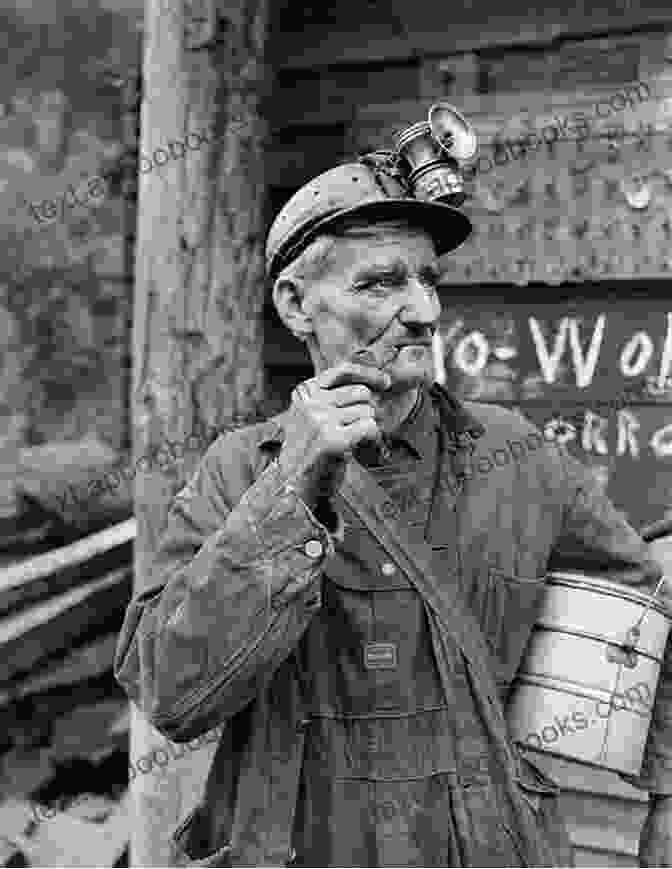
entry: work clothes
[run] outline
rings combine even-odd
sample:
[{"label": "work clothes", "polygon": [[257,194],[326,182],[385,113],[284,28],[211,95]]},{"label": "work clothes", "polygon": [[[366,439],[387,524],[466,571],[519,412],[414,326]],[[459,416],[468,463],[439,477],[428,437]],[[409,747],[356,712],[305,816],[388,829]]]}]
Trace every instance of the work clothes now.
[{"label": "work clothes", "polygon": [[[375,536],[369,534],[341,497],[335,500],[341,521],[311,511],[292,490],[275,462],[283,437],[283,415],[216,440],[187,486],[175,497],[148,590],[134,598],[127,612],[115,659],[115,675],[149,720],[170,739],[185,741],[227,721],[200,804],[175,833],[181,856],[202,865],[428,865],[529,865],[532,852],[541,865],[569,865],[571,858],[553,796],[556,788],[513,748],[509,748],[518,766],[517,786],[528,808],[522,815],[502,773],[506,766],[494,749],[489,713],[479,706],[479,687],[458,645],[447,638],[442,653],[443,680],[423,598]],[[548,570],[583,567],[593,574],[649,590],[661,574],[638,535],[600,492],[587,471],[561,448],[545,442],[529,421],[500,407],[456,401],[435,385],[392,441],[389,461],[367,469],[388,496],[410,536],[430,546],[434,563],[456,584],[487,643],[493,677],[503,702],[532,628]],[[659,689],[640,787],[672,793],[672,737],[665,720],[672,717],[670,679],[664,678]],[[539,848],[530,852],[531,827],[539,827]],[[446,461],[437,461],[442,434]]]}]

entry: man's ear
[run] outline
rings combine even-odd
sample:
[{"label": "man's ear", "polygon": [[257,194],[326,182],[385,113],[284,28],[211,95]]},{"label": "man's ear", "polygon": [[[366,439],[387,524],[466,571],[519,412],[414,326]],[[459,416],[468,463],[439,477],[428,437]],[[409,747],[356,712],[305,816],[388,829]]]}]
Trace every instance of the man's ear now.
[{"label": "man's ear", "polygon": [[284,277],[279,277],[274,284],[272,296],[274,304],[283,323],[299,340],[304,341],[313,333],[312,317],[307,313],[305,304],[306,298],[304,289],[295,279]]}]

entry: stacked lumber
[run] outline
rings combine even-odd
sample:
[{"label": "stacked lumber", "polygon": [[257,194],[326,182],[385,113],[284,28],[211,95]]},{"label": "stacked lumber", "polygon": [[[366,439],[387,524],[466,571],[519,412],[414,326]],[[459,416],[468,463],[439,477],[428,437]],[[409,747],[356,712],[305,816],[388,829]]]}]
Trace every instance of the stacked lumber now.
[{"label": "stacked lumber", "polygon": [[128,751],[128,703],[112,672],[116,641],[132,591],[132,562],[136,520],[127,520],[50,551],[0,567],[0,866],[126,866],[129,832]]}]

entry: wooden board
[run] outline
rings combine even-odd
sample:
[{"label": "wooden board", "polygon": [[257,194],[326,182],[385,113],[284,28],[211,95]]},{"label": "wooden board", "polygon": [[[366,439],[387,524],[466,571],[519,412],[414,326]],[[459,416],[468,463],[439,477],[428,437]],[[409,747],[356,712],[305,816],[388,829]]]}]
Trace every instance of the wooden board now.
[{"label": "wooden board", "polygon": [[92,705],[77,705],[69,715],[60,716],[53,724],[51,744],[55,763],[63,763],[76,758],[86,758],[96,762],[119,748],[126,750],[128,743],[128,733],[114,727],[128,709],[126,700],[116,699],[100,700]]},{"label": "wooden board", "polygon": [[[504,4],[494,4],[484,0],[460,6],[458,15],[454,6],[426,0],[404,3],[394,0],[372,0],[365,4],[348,1],[337,4],[312,4],[295,1],[282,3],[274,10],[277,20],[272,48],[275,64],[290,68],[306,68],[361,61],[398,59],[415,55],[470,51],[487,46],[543,44],[573,34],[603,33],[611,29],[623,32],[640,27],[652,27],[657,22],[671,21],[672,12],[664,0],[650,0],[638,3],[547,3],[542,0],[517,0]],[[564,64],[574,70],[577,62],[567,58]]]},{"label": "wooden board", "polygon": [[115,631],[73,650],[62,658],[55,660],[51,657],[43,667],[37,668],[24,678],[9,691],[0,692],[0,708],[28,696],[65,687],[100,676],[107,671],[112,670],[118,635]]},{"label": "wooden board", "polygon": [[52,550],[32,558],[26,559],[0,570],[0,616],[8,614],[28,604],[61,592],[95,578],[120,564],[131,562],[133,542],[137,531],[136,519],[130,519],[81,539],[67,546]]},{"label": "wooden board", "polygon": [[0,619],[0,686],[5,689],[16,674],[27,671],[38,662],[57,651],[67,648],[79,637],[93,628],[121,624],[121,616],[131,597],[133,569],[129,565],[87,582],[76,588],[39,603],[16,615]]},{"label": "wooden board", "polygon": [[112,867],[121,856],[129,841],[132,814],[130,792],[126,791],[118,806],[108,819],[101,823],[92,823],[61,812],[40,822],[29,836],[18,835],[14,838],[28,858],[30,866]]}]

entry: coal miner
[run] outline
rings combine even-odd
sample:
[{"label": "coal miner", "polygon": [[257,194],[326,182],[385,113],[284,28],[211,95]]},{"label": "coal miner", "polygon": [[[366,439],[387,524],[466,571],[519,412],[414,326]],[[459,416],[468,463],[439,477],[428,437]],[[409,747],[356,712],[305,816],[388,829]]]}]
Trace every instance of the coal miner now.
[{"label": "coal miner", "polygon": [[[307,346],[315,374],[293,390],[290,407],[273,419],[220,435],[173,503],[153,568],[151,589],[134,597],[127,611],[115,658],[115,676],[149,721],[170,740],[185,742],[224,723],[202,799],[173,835],[177,863],[207,866],[573,866],[569,840],[557,804],[558,787],[533,764],[534,751],[512,741],[505,716],[507,695],[533,626],[549,570],[576,569],[648,591],[662,575],[642,539],[611,504],[585,468],[520,414],[492,405],[458,400],[435,382],[432,345],[440,317],[438,257],[456,249],[470,233],[471,223],[459,208],[412,186],[381,154],[335,167],[308,182],[282,207],[269,232],[265,256],[275,305],[285,326]],[[672,689],[667,672],[660,680],[640,785],[653,793],[641,845],[644,865],[671,865],[672,843]],[[489,472],[471,473],[485,458],[493,465]],[[490,461],[506,448],[516,461]],[[534,436],[537,449],[521,449]]]}]

